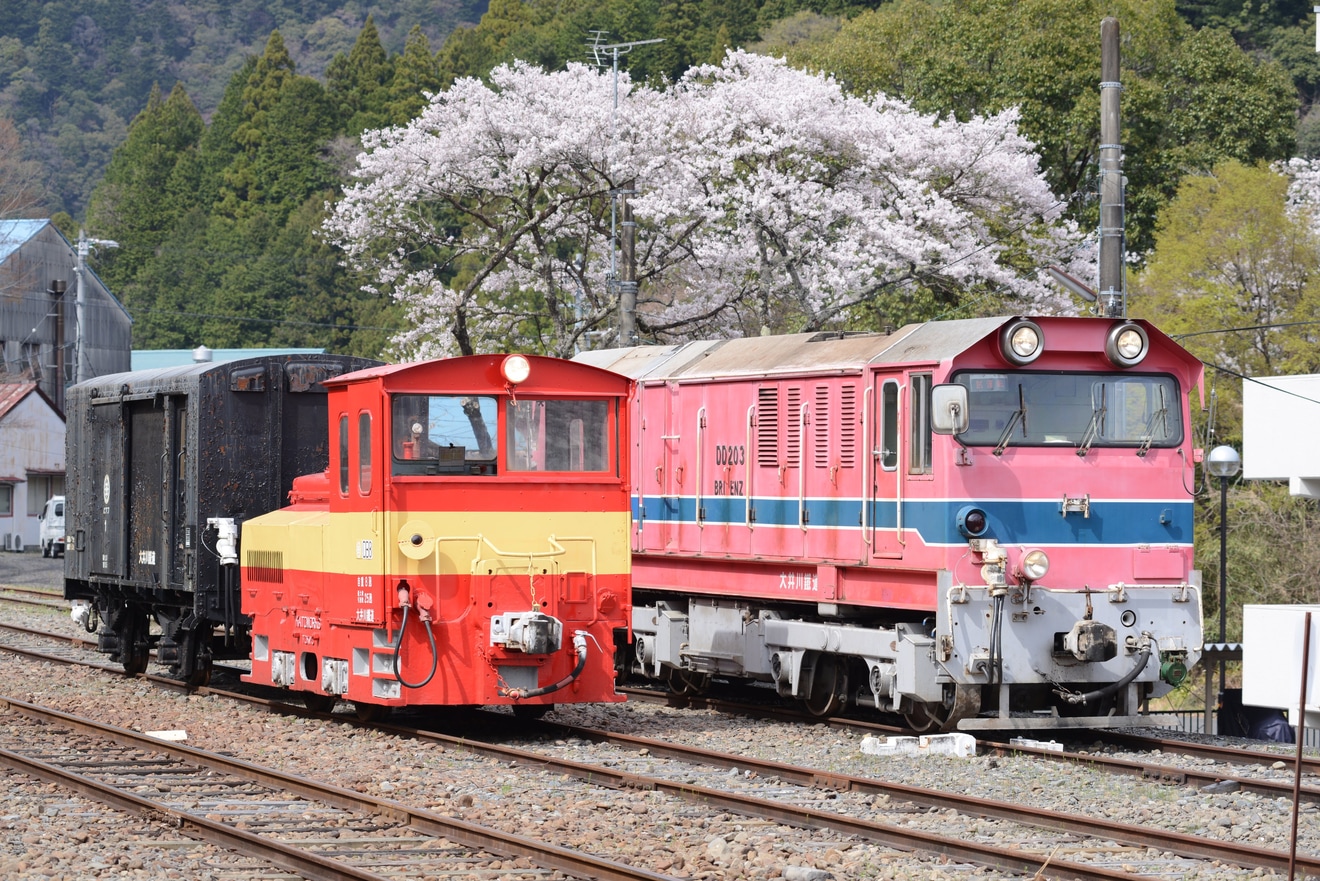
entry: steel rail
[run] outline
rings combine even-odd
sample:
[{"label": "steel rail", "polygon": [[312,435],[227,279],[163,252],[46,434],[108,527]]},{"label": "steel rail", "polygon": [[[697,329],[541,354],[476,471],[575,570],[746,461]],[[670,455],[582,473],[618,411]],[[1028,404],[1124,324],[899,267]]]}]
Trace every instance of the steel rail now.
[{"label": "steel rail", "polygon": [[[1089,881],[1130,881],[1131,873],[1053,859],[1052,855],[998,847],[793,805],[561,759],[534,752],[406,726],[378,722],[368,727],[397,735],[436,742],[465,751],[560,773],[592,784],[617,789],[653,790],[741,814],[771,819],[800,828],[827,829],[910,852],[939,855],[964,862],[1043,877]],[[297,706],[206,687],[195,691],[288,710],[295,714],[359,725],[341,717],[313,713]],[[791,780],[809,775],[808,785],[840,788],[837,777],[783,764],[782,771],[767,771]],[[667,752],[691,762],[696,754],[671,744],[597,732],[601,735],[645,743],[655,753]],[[185,746],[150,742],[154,750],[191,756],[199,752]],[[231,763],[248,764],[239,760],[203,753],[199,756],[219,769]],[[754,759],[710,753],[724,759],[726,766],[754,767]],[[307,782],[277,774],[280,785],[296,792]],[[344,791],[350,799],[376,800],[352,791]],[[137,740],[133,733],[101,725],[120,735]],[[584,737],[591,729],[564,729]],[[53,710],[33,709],[56,717],[66,715]],[[450,831],[444,836],[468,843]],[[55,662],[70,663],[67,659],[51,657]],[[14,706],[30,706],[14,700]]]},{"label": "steel rail", "polygon": [[[376,723],[372,728],[402,736],[438,742],[453,748],[555,772],[608,788],[656,791],[743,815],[773,820],[799,828],[827,830],[886,845],[904,851],[940,855],[956,861],[1027,874],[1039,878],[1077,879],[1081,881],[1131,881],[1131,872],[1117,872],[1095,866],[1052,859],[1052,855],[989,845],[728,791],[576,762],[522,749],[405,726]],[[675,757],[692,761],[693,755],[707,753],[636,737],[654,753],[669,752]],[[708,753],[729,760],[720,766],[753,768],[757,760],[747,761],[745,757]],[[550,729],[559,728],[579,736],[592,730],[539,722]],[[783,768],[815,775],[809,783],[817,786],[824,775],[784,764]]]},{"label": "steel rail", "polygon": [[[1130,846],[1153,847],[1191,858],[1223,860],[1247,867],[1286,870],[1289,862],[1287,853],[1221,840],[1210,840],[1145,826],[1134,826],[1097,818],[1083,817],[1052,810],[1012,805],[1002,802],[839,773],[809,769],[743,755],[730,755],[632,735],[542,722],[545,727],[569,734],[632,749],[646,749],[656,754],[684,761],[749,770],[815,786],[839,790],[881,794],[918,805],[956,810],[970,815],[993,817],[1031,826],[1116,841]],[[1320,856],[1304,856],[1298,862],[1309,874],[1320,874]]]},{"label": "steel rail", "polygon": [[[979,738],[979,749],[1000,755],[1021,754],[1052,761],[1091,766],[1106,772],[1140,777],[1158,783],[1199,787],[1225,781],[1235,782],[1241,790],[1275,798],[1292,798],[1293,781],[1262,779],[1202,768],[1188,768],[1097,754],[1085,753]],[[700,707],[722,712],[734,712],[787,722],[817,722],[837,729],[881,735],[899,735],[908,733],[906,729],[872,722],[834,717],[818,720],[785,707],[762,707],[705,696],[670,696],[648,689],[626,688],[629,697],[674,706]],[[1106,730],[1078,729],[1087,733],[1087,737],[1134,750],[1158,750],[1164,753],[1209,759],[1226,764],[1271,765],[1279,761],[1295,767],[1295,756],[1200,743],[1174,738],[1159,738]],[[1320,786],[1303,786],[1300,791],[1302,801],[1320,803]],[[1303,757],[1303,774],[1320,775],[1320,757]]]},{"label": "steel rail", "polygon": [[[529,857],[541,867],[562,871],[573,876],[608,881],[676,881],[670,876],[632,867],[556,845],[525,838],[498,830],[332,785],[313,782],[239,759],[161,740],[10,697],[0,696],[0,710],[9,710],[105,738],[133,748],[151,751],[275,788],[287,790],[308,799],[348,811],[381,815],[433,836],[510,857]],[[76,789],[96,799],[148,816],[168,815],[172,824],[194,830],[218,844],[222,836],[226,845],[253,854],[244,848],[261,847],[260,855],[285,868],[303,873],[314,871],[314,879],[380,881],[382,876],[366,872],[169,807],[100,783],[71,775],[52,765],[0,749],[0,756],[15,768]]]},{"label": "steel rail", "polygon": [[[793,766],[743,755],[724,754],[631,735],[542,722],[544,729],[635,749],[691,763],[750,770],[815,787],[880,794],[919,805],[957,810],[968,815],[992,817],[1033,827],[1103,839],[1137,847],[1153,847],[1193,859],[1217,859],[1252,868],[1287,869],[1288,854],[1221,840],[1208,841],[1185,834],[1062,813],[837,773]],[[1006,852],[1007,864],[989,847],[981,858],[973,853],[982,846],[938,836],[927,842],[912,830],[733,794],[727,792],[560,759],[538,753],[407,726],[378,723],[372,727],[402,736],[428,739],[479,754],[553,770],[594,784],[617,788],[653,789],[694,800],[718,804],[737,813],[766,817],[797,826],[832,829],[898,847],[909,838],[908,849],[925,850],[983,865],[1064,878],[1110,878],[1085,865],[1064,863],[1014,851]],[[314,715],[300,707],[207,687],[195,691],[286,708],[300,715]],[[1320,874],[1320,857],[1304,856],[1298,862],[1309,873]],[[162,677],[146,677],[177,688],[181,683]],[[323,717],[345,722],[343,717]],[[50,658],[68,664],[67,659]]]},{"label": "steel rail", "polygon": [[[1134,749],[1149,750],[1157,749],[1161,752],[1174,753],[1236,764],[1271,764],[1281,760],[1295,766],[1295,756],[1290,753],[1274,753],[1201,743],[1172,738],[1151,737],[1120,732],[1093,732],[1095,737],[1109,744],[1119,745]],[[1309,756],[1303,758],[1302,764],[1304,773],[1320,774],[1320,758]]]},{"label": "steel rail", "polygon": [[69,607],[67,603],[56,602],[60,599],[58,595],[41,591],[33,591],[17,588],[2,588],[0,592],[0,601],[21,605],[67,611]]},{"label": "steel rail", "polygon": [[[1199,788],[1217,783],[1230,782],[1237,784],[1239,789],[1272,798],[1281,798],[1291,801],[1294,795],[1294,783],[1292,779],[1262,779],[1210,769],[1186,768],[1101,755],[1092,755],[1013,743],[981,742],[984,752],[1004,756],[1016,754],[1031,756],[1053,761],[1094,767],[1104,772],[1139,777],[1153,782]],[[1297,793],[1303,802],[1320,803],[1320,787],[1304,786]],[[1281,761],[1290,766],[1295,766],[1295,760],[1288,756],[1271,756],[1271,762]],[[1254,760],[1244,757],[1236,759],[1239,763]],[[1220,758],[1221,762],[1230,763],[1233,758]],[[1304,762],[1304,769],[1310,764]]]},{"label": "steel rail", "polygon": [[263,860],[280,868],[317,881],[389,881],[382,876],[327,859],[309,851],[303,850],[202,817],[187,813],[42,761],[0,748],[0,761],[14,771],[51,783],[116,809],[136,814],[156,823],[164,822],[186,835],[233,851],[242,855]]}]

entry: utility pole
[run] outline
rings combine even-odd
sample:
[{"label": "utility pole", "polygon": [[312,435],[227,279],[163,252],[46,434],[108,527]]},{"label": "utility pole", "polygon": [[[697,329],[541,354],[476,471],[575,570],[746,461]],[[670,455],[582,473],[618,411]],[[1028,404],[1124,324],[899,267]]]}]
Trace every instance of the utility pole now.
[{"label": "utility pole", "polygon": [[1108,317],[1126,317],[1126,296],[1124,288],[1124,178],[1122,170],[1122,155],[1120,113],[1120,49],[1118,20],[1107,16],[1101,23],[1102,58],[1101,93],[1101,125],[1099,151],[1100,201],[1099,254],[1099,298]]},{"label": "utility pole", "polygon": [[[631,346],[636,342],[636,304],[637,288],[635,264],[635,225],[627,198],[635,192],[635,180],[611,189],[611,244],[609,285],[618,289],[620,306],[618,346]],[[612,139],[617,130],[618,88],[618,64],[620,55],[628,53],[637,46],[662,43],[664,38],[603,45],[593,41],[591,47],[597,66],[603,66],[602,53],[610,53],[612,60],[613,82]],[[618,235],[620,204],[622,204],[624,240],[622,244],[624,266],[622,280],[619,276],[617,255],[619,248]],[[604,32],[596,30],[595,37],[598,42]]]},{"label": "utility pole", "polygon": [[118,242],[111,240],[88,238],[84,230],[80,229],[77,249],[76,324],[74,358],[74,382],[81,382],[90,377],[85,367],[84,349],[85,345],[85,305],[86,299],[85,290],[86,286],[85,277],[87,272],[86,259],[92,247],[119,248]]}]

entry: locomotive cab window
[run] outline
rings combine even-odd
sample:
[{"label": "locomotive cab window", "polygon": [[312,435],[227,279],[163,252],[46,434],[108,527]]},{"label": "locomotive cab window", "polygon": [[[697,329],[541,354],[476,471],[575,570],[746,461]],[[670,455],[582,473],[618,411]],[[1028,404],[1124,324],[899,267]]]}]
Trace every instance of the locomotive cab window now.
[{"label": "locomotive cab window", "polygon": [[610,443],[611,403],[603,400],[540,400],[520,398],[509,402],[507,414],[507,467],[512,471],[589,472],[603,472],[611,469]]},{"label": "locomotive cab window", "polygon": [[392,402],[391,413],[392,418],[391,447],[394,475],[494,475],[497,471],[498,406],[496,397],[477,395],[395,395]]},{"label": "locomotive cab window", "polygon": [[887,471],[897,470],[898,460],[899,383],[892,381],[886,381],[882,388],[881,436],[880,455],[880,463],[882,468]]},{"label": "locomotive cab window", "polygon": [[341,496],[347,496],[349,485],[349,452],[348,448],[349,436],[349,423],[347,414],[341,414],[339,418],[338,444],[339,460],[339,491]]},{"label": "locomotive cab window", "polygon": [[359,494],[366,495],[371,492],[372,484],[371,413],[363,412],[359,414],[358,460],[359,470],[358,484]]},{"label": "locomotive cab window", "polygon": [[968,429],[956,437],[966,445],[991,445],[1001,449],[1014,446],[1061,446],[1075,448],[1082,453],[1094,447],[1176,447],[1183,439],[1181,396],[1176,380],[1166,375],[979,372],[959,372],[952,380],[968,388]]},{"label": "locomotive cab window", "polygon": [[926,474],[932,471],[932,431],[930,419],[930,408],[932,384],[931,374],[913,374],[910,381],[911,406],[910,413],[910,421],[909,474]]}]

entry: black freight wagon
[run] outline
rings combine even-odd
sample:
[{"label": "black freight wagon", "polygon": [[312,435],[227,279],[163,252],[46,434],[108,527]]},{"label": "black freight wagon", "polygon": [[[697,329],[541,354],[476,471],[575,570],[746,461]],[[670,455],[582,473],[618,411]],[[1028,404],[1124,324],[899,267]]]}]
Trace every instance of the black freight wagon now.
[{"label": "black freight wagon", "polygon": [[132,674],[145,670],[151,648],[176,677],[198,683],[208,677],[211,659],[247,658],[250,632],[239,610],[236,528],[245,520],[285,506],[295,476],[323,471],[328,466],[327,407],[323,380],[380,363],[347,355],[279,355],[106,375],[74,386],[68,390],[66,450],[67,475],[65,596],[85,615],[89,631],[100,621],[99,647]]}]

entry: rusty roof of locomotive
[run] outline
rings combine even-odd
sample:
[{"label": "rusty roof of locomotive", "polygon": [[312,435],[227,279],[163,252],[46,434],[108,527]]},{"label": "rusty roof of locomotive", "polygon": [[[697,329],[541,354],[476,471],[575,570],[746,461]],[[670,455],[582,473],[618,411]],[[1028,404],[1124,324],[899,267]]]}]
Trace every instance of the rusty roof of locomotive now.
[{"label": "rusty roof of locomotive", "polygon": [[892,333],[808,333],[693,342],[673,345],[644,346],[583,352],[574,359],[620,373],[639,381],[692,380],[721,377],[792,373],[852,372],[872,363],[932,363],[952,358],[995,331],[1008,319],[1003,317],[934,322],[908,325]]}]

